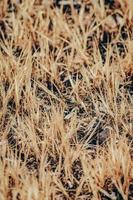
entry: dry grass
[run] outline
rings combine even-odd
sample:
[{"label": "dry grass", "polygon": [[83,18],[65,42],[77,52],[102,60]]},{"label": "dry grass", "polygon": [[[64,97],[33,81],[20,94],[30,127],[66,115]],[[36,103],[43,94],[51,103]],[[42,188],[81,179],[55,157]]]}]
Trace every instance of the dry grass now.
[{"label": "dry grass", "polygon": [[65,200],[110,200],[133,200],[133,101],[132,97],[133,93],[133,8],[132,0],[121,0],[109,1],[99,0],[73,1],[61,1],[61,6],[58,1],[54,2],[49,0],[1,0],[0,3],[0,200]]}]

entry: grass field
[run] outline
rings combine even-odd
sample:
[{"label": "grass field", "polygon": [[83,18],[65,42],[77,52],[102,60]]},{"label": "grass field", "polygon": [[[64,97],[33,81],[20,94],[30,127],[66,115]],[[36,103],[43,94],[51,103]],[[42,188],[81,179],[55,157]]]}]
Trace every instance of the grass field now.
[{"label": "grass field", "polygon": [[39,0],[0,0],[0,200],[133,200],[133,78],[133,5],[132,0],[69,0],[65,1]]}]

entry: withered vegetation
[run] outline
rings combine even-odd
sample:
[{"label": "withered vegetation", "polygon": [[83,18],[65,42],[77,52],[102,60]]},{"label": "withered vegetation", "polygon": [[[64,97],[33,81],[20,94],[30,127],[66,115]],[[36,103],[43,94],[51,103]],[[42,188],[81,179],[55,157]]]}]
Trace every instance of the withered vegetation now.
[{"label": "withered vegetation", "polygon": [[0,200],[96,200],[133,200],[133,95],[133,5],[132,0],[69,0],[65,1],[61,0],[1,0],[0,3]]}]

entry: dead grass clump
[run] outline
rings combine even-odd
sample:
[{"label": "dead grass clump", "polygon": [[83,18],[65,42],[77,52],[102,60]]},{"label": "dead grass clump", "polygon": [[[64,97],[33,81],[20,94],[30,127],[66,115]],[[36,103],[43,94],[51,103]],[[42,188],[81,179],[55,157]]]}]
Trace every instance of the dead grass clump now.
[{"label": "dead grass clump", "polygon": [[133,121],[133,102],[132,98],[133,92],[133,32],[132,28],[133,20],[133,10],[132,1],[120,0],[95,0],[72,1],[52,0],[48,1],[34,0],[4,0],[0,2],[0,173],[0,199],[33,200],[45,199],[70,200],[106,200],[108,199],[117,200],[121,199],[126,200],[133,198]]}]

